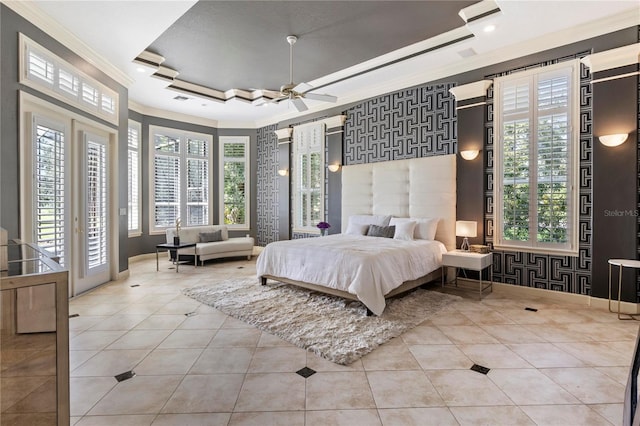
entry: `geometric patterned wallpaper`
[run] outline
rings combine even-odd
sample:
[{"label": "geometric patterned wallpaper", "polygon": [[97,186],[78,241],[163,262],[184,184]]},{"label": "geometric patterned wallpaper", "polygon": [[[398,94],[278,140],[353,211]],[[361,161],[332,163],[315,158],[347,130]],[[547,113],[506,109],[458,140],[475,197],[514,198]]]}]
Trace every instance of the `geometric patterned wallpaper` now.
[{"label": "geometric patterned wallpaper", "polygon": [[279,222],[278,217],[279,195],[279,181],[277,171],[278,171],[279,159],[278,139],[274,131],[278,128],[276,124],[257,129],[257,204],[256,208],[257,216],[257,228],[256,233],[258,246],[264,246],[279,239]]},{"label": "geometric patterned wallpaper", "polygon": [[[494,250],[494,280],[499,282],[543,289],[586,295],[591,294],[592,224],[592,106],[591,75],[587,68],[581,64],[580,73],[580,144],[579,167],[579,257],[529,253],[523,252]],[[484,158],[485,220],[485,236],[487,243],[492,243],[494,226],[493,219],[493,152],[494,146],[493,123],[493,85],[487,92],[487,104],[485,110],[485,154]],[[505,72],[500,74],[488,75],[487,80],[527,69],[550,65],[586,56],[592,52],[582,52],[578,54]]]},{"label": "geometric patterned wallpaper", "polygon": [[[357,105],[346,111],[343,145],[343,164],[348,165],[439,155],[453,154],[457,152],[457,122],[455,98],[448,91],[455,83],[435,85],[425,85],[380,96]],[[581,65],[580,80],[579,229],[579,257],[539,254],[511,251],[494,251],[494,281],[577,294],[589,295],[591,291],[592,229],[592,107],[591,74]],[[278,182],[277,175],[278,155],[277,140],[273,132],[278,126],[273,125],[258,130],[258,246],[278,239]],[[491,244],[493,237],[493,88],[489,87],[485,113],[484,179],[485,201],[485,240]],[[530,68],[549,65],[586,56],[592,52],[581,52],[575,55],[487,76],[490,79]],[[639,152],[638,177],[640,181],[640,156]],[[640,191],[637,205],[640,210]],[[640,78],[638,91],[640,100]],[[640,113],[637,121],[640,127]],[[638,144],[640,150],[640,134]]]},{"label": "geometric patterned wallpaper", "polygon": [[374,98],[360,104],[346,111],[343,162],[348,165],[452,154],[456,153],[457,135],[455,99],[449,91],[455,84],[425,85],[399,91]]}]

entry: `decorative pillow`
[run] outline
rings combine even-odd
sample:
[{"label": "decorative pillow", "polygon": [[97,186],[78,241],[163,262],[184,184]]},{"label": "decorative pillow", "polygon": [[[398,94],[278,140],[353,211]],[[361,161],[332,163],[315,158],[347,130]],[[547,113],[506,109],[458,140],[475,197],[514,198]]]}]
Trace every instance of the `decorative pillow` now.
[{"label": "decorative pillow", "polygon": [[376,237],[392,238],[394,237],[396,226],[386,226],[370,225],[366,235]]},{"label": "decorative pillow", "polygon": [[395,217],[390,219],[390,225],[398,225],[398,224],[412,221],[416,223],[414,230],[413,238],[416,239],[435,240],[435,236],[437,229],[439,218],[397,218]]},{"label": "decorative pillow", "polygon": [[414,231],[414,238],[416,239],[435,240],[436,231],[438,226],[439,218],[412,218],[411,220],[416,221],[416,227]]},{"label": "decorative pillow", "polygon": [[354,235],[366,235],[370,225],[364,224],[352,223],[350,222],[346,230],[345,234]]},{"label": "decorative pillow", "polygon": [[360,224],[373,225],[384,226],[388,226],[391,216],[379,215],[353,215],[349,217],[349,224],[353,223]]},{"label": "decorative pillow", "polygon": [[222,231],[220,230],[216,230],[218,231],[208,232],[203,232],[199,233],[199,242],[203,243],[214,242],[223,241],[222,235]]},{"label": "decorative pillow", "polygon": [[404,221],[395,224],[395,232],[393,238],[395,239],[412,241],[414,238],[414,232],[416,225],[416,221]]}]

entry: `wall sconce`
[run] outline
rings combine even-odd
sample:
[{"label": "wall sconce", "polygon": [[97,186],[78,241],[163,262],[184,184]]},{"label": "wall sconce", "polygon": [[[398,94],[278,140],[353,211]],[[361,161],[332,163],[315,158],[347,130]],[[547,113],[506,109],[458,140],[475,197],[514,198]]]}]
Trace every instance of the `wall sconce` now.
[{"label": "wall sconce", "polygon": [[467,251],[469,250],[469,244],[468,237],[477,237],[477,221],[456,221],[456,236],[464,237],[464,239],[460,249]]},{"label": "wall sconce", "polygon": [[328,166],[328,170],[331,172],[336,172],[340,169],[341,165],[337,163],[333,164],[329,164]]},{"label": "wall sconce", "polygon": [[617,134],[605,135],[599,136],[599,139],[602,144],[609,147],[614,147],[620,145],[625,142],[629,135],[623,132],[622,134]]},{"label": "wall sconce", "polygon": [[278,175],[283,176],[287,176],[288,174],[288,169],[284,168],[286,169],[280,169],[277,171]]},{"label": "wall sconce", "polygon": [[480,151],[476,149],[474,150],[466,150],[460,151],[460,154],[463,159],[468,160],[472,160],[476,158],[479,154]]}]

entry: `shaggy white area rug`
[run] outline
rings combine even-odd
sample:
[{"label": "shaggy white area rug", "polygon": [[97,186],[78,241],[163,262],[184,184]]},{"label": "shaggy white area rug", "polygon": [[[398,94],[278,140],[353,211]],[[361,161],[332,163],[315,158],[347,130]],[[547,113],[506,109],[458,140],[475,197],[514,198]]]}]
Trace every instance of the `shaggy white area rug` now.
[{"label": "shaggy white area rug", "polygon": [[225,313],[255,326],[261,330],[281,338],[297,346],[308,350],[330,361],[344,365],[350,364],[389,340],[418,325],[460,297],[433,291],[418,289],[404,296],[388,300],[382,316],[366,316],[366,309],[363,304],[269,280],[266,286],[260,285],[257,278],[239,278],[227,280],[214,284],[184,289],[184,294]]}]

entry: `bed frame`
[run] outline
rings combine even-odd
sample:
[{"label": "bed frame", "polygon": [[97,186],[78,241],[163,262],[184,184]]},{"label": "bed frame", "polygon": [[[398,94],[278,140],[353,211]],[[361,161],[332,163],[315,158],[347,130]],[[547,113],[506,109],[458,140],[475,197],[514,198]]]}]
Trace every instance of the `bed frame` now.
[{"label": "bed frame", "polygon": [[[350,215],[391,215],[397,217],[440,218],[435,238],[442,242],[449,251],[455,249],[456,189],[456,155],[446,155],[348,166],[342,166],[342,233],[346,230]],[[347,292],[314,284],[268,275],[260,277],[261,285],[266,285],[267,279],[285,283],[352,300],[358,300],[356,296]],[[415,280],[407,281],[384,296],[387,299],[393,297],[440,278],[442,273],[441,267],[430,273]]]}]

